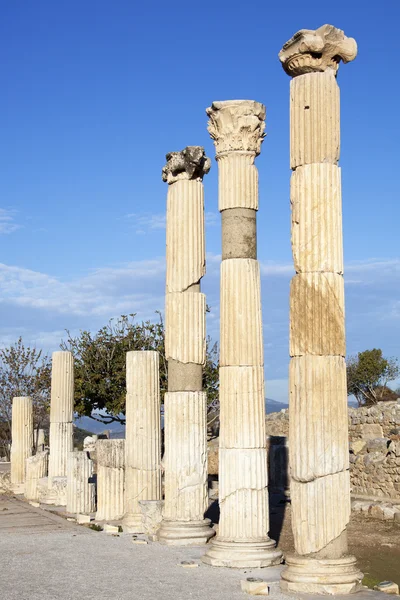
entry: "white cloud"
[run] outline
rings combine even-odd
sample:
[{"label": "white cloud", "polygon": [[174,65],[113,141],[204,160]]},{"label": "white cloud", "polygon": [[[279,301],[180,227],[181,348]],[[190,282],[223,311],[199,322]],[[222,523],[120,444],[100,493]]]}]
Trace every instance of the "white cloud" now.
[{"label": "white cloud", "polygon": [[0,208],[0,234],[8,234],[12,233],[21,228],[21,225],[20,225],[14,221],[15,216],[17,211],[8,209]]},{"label": "white cloud", "polygon": [[43,309],[54,313],[86,316],[113,315],[128,312],[142,311],[148,315],[150,307],[154,306],[154,310],[163,306],[163,286],[165,266],[164,259],[159,259],[139,261],[98,269],[79,279],[67,281],[42,273],[18,267],[0,264],[0,283],[2,291],[0,303],[34,309]]},{"label": "white cloud", "polygon": [[[125,214],[125,219],[129,220],[135,228],[136,234],[142,235],[150,231],[158,230],[162,230],[166,228],[166,213],[131,213],[126,215]],[[218,217],[218,213],[207,211],[205,214],[205,225],[208,227],[212,227],[217,225],[219,221]]]}]

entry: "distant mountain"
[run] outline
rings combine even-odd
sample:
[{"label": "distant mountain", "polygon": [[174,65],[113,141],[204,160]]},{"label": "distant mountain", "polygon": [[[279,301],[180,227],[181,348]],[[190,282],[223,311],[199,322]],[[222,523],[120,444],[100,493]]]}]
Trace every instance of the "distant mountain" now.
[{"label": "distant mountain", "polygon": [[[80,428],[95,434],[103,433],[104,431],[109,430],[111,439],[120,439],[125,437],[125,427],[119,423],[103,424],[94,420],[89,417],[82,417],[75,419],[75,425]],[[266,408],[266,412],[269,413],[279,412],[283,409],[287,409],[288,405],[269,398],[265,398]],[[161,420],[163,427],[163,414]]]},{"label": "distant mountain", "polygon": [[288,409],[288,404],[285,404],[266,397],[265,401],[266,409],[267,414],[278,412],[279,412],[284,409]]},{"label": "distant mountain", "polygon": [[107,425],[94,420],[89,417],[81,417],[76,419],[75,420],[75,425],[80,428],[84,429],[94,434],[98,434],[108,430],[113,434],[114,433],[122,431],[124,432],[125,428],[117,422]]}]

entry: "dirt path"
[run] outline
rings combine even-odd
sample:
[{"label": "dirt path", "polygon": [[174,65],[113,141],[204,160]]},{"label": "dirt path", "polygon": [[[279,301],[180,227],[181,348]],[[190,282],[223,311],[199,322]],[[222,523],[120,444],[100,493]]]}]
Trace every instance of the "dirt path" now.
[{"label": "dirt path", "polygon": [[[385,522],[370,518],[356,513],[352,515],[348,529],[349,551],[357,557],[359,566],[365,576],[364,583],[371,587],[382,580],[392,580],[400,585],[400,525],[390,522]],[[290,519],[290,505],[283,511],[278,511],[272,516],[273,524],[271,532],[271,536],[275,539],[279,538],[279,546],[286,555],[294,550]],[[283,518],[283,528],[280,527]]]}]

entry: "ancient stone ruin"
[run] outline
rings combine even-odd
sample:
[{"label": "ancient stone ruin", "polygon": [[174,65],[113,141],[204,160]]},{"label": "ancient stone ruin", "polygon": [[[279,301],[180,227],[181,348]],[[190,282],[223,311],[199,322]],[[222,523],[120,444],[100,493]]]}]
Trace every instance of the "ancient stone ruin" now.
[{"label": "ancient stone ruin", "polygon": [[[165,352],[168,363],[168,388],[164,400],[164,456],[161,449],[159,353],[152,351],[131,351],[126,353],[126,440],[86,439],[83,450],[73,449],[74,367],[72,352],[54,352],[52,367],[49,446],[46,450],[44,430],[33,433],[32,400],[26,397],[14,398],[12,410],[11,482],[15,493],[24,493],[27,500],[64,507],[65,514],[83,523],[94,522],[117,535],[121,530],[170,546],[207,545],[201,560],[211,566],[245,569],[278,566],[284,558],[269,535],[269,492],[290,494],[295,553],[286,557],[280,581],[283,592],[339,595],[359,591],[362,577],[355,558],[348,554],[347,533],[351,507],[350,492],[400,500],[400,430],[392,432],[400,422],[397,405],[390,408],[390,424],[371,409],[348,413],[346,381],[341,181],[339,88],[336,79],[339,65],[356,59],[357,43],[335,27],[325,25],[316,30],[300,30],[283,47],[278,57],[290,78],[290,188],[292,248],[295,271],[290,287],[290,331],[289,412],[266,420],[260,267],[257,258],[258,173],[255,163],[265,136],[266,106],[253,100],[216,101],[207,110],[209,132],[215,144],[219,184],[218,202],[222,226],[222,256],[220,276],[220,426],[218,465],[207,466],[207,396],[203,388],[203,371],[206,359],[206,297],[201,291],[201,280],[205,275],[204,177],[212,165],[202,146],[191,146],[169,154],[161,175],[167,186],[165,325]],[[218,498],[220,514],[218,529],[206,517],[210,499]],[[246,590],[266,590],[265,582],[249,578],[242,587]],[[208,491],[208,474],[215,475]]]},{"label": "ancient stone ruin", "polygon": [[168,391],[164,398],[165,443],[164,465],[165,473],[165,499],[164,516],[159,533],[160,541],[168,545],[192,545],[205,543],[215,532],[210,527],[210,520],[203,518],[207,508],[207,480],[206,395],[202,390],[202,378],[206,352],[205,345],[205,316],[206,306],[205,295],[200,292],[200,281],[205,273],[204,195],[202,179],[210,168],[210,160],[205,156],[203,147],[189,146],[182,151],[167,154],[167,163],[162,172],[163,181],[168,182],[166,248],[166,299],[165,344],[168,363]]},{"label": "ancient stone ruin", "polygon": [[293,171],[291,180],[292,246],[296,274],[292,279],[290,291],[290,337],[289,410],[292,522],[296,555],[286,557],[286,568],[283,573],[281,587],[285,591],[320,593],[346,593],[358,591],[362,578],[354,557],[348,555],[346,527],[350,516],[350,488],[347,422],[343,264],[341,206],[341,179],[339,166],[340,134],[339,92],[336,76],[340,61],[347,62],[354,59],[357,53],[356,42],[334,27],[327,25],[315,31],[301,30],[285,44],[279,55],[284,69],[292,78],[290,88],[290,164]]},{"label": "ancient stone ruin", "polygon": [[215,102],[206,111],[210,118],[208,130],[215,143],[219,168],[219,207],[222,217],[222,250],[220,316],[220,439],[219,462],[220,492],[219,497],[220,519],[218,536],[211,544],[203,559],[206,563],[216,566],[228,566],[240,568],[269,566],[281,562],[281,552],[276,550],[274,541],[269,538],[268,483],[265,426],[264,369],[260,281],[256,242],[256,212],[258,208],[258,173],[253,161],[260,152],[265,130],[265,107],[256,101]]}]

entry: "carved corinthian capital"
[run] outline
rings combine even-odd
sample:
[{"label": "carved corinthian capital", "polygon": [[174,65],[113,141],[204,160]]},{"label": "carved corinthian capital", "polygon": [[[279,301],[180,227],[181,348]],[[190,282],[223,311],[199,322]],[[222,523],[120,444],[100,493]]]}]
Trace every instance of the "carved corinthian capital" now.
[{"label": "carved corinthian capital", "polygon": [[222,101],[213,102],[212,106],[205,110],[210,119],[208,123],[208,130],[215,144],[217,157],[223,153],[233,152],[237,151],[242,152],[251,152],[257,155],[260,153],[262,141],[264,137],[266,110],[264,104],[249,100],[234,100],[230,101]]},{"label": "carved corinthian capital", "polygon": [[285,43],[279,54],[279,58],[286,73],[293,77],[312,72],[321,72],[331,69],[336,73],[341,60],[345,63],[354,60],[357,54],[357,45],[355,39],[346,37],[343,31],[332,26],[326,24],[315,30],[308,30],[304,29],[297,32],[289,41]]},{"label": "carved corinthian capital", "polygon": [[188,146],[180,152],[171,152],[166,155],[167,164],[162,168],[162,179],[169,184],[173,183],[179,180],[193,180],[202,181],[204,175],[208,173],[211,167],[211,160],[205,154],[204,148],[199,146]]}]

